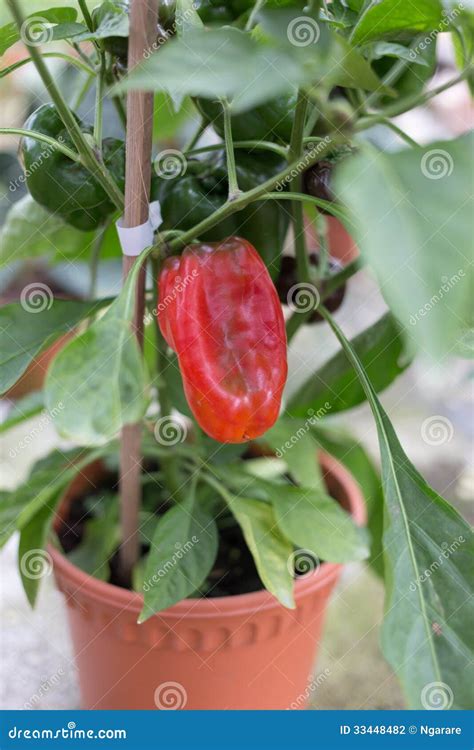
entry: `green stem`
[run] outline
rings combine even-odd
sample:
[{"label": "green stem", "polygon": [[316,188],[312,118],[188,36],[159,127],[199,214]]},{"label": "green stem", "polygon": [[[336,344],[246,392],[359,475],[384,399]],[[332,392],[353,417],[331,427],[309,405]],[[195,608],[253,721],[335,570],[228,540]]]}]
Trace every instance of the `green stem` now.
[{"label": "green stem", "polygon": [[[291,209],[294,237],[294,243],[298,275],[298,280],[302,282],[309,282],[311,278],[311,269],[306,247],[303,204],[299,201],[293,200],[291,205]],[[303,142],[305,122],[308,102],[306,95],[301,89],[298,94],[292,131],[289,148],[289,160],[290,162],[301,157],[304,146]],[[302,177],[300,171],[292,179],[290,185],[290,189],[292,193],[301,193]]]},{"label": "green stem", "polygon": [[228,201],[234,201],[241,192],[238,186],[235,157],[232,134],[231,115],[230,108],[226,99],[222,99],[221,101],[223,109],[224,121],[224,132],[228,180]]},{"label": "green stem", "polygon": [[[45,87],[49,94],[75,146],[81,157],[83,166],[89,170],[100,183],[118,209],[123,210],[124,199],[114,180],[105,166],[97,160],[91,147],[84,136],[76,119],[71,111],[54,81],[42,57],[41,53],[37,47],[31,46],[29,49],[31,58]],[[17,0],[7,0],[13,17],[19,29],[21,29],[24,19]]]},{"label": "green stem", "polygon": [[[162,335],[158,324],[155,321],[154,325],[156,338],[156,356],[158,400],[160,408],[160,417],[164,417],[170,415],[172,410],[172,406],[165,381],[163,377],[163,373],[167,365],[166,352],[166,343]],[[161,457],[161,463],[167,486],[174,499],[179,499],[180,493],[180,484],[175,453],[173,448],[167,456]],[[152,273],[153,305],[154,314],[157,315],[159,301],[158,296],[158,286],[157,282],[160,271],[160,264],[156,257],[151,256]]]},{"label": "green stem", "polygon": [[86,0],[78,0],[79,6],[83,15],[84,20],[90,32],[94,30],[92,18],[86,2]]},{"label": "green stem", "polygon": [[317,270],[318,277],[321,281],[325,279],[329,268],[329,251],[327,233],[327,226],[326,217],[321,213],[318,218],[323,225],[321,230],[318,229],[319,251],[319,262]]},{"label": "green stem", "polygon": [[[274,190],[277,186],[286,184],[290,175],[294,172],[298,173],[320,160],[336,146],[347,141],[346,136],[340,136],[328,140],[323,148],[317,150],[312,154],[308,153],[300,159],[295,160],[275,175],[249,191],[243,192],[232,202],[228,201],[208,217],[170,242],[168,246],[172,252],[183,247],[191,240],[210,229],[224,219],[253,202],[265,197],[268,192]],[[154,248],[155,252],[159,249],[155,244]]]},{"label": "green stem", "polygon": [[107,222],[104,226],[99,229],[94,241],[91,252],[90,265],[89,263],[90,272],[89,295],[89,299],[95,299],[97,291],[97,285],[98,269],[100,257],[100,253],[105,235],[111,223]]},{"label": "green stem", "polygon": [[399,102],[385,108],[381,113],[388,118],[397,116],[416,107],[423,105],[433,98],[466,79],[470,72],[469,67],[454,78],[447,82],[421,95],[414,95],[406,97]]},{"label": "green stem", "polygon": [[[342,269],[337,273],[325,280],[324,285],[324,294],[321,295],[321,302],[323,302],[337,289],[341,286],[361,268],[362,263],[358,257]],[[311,316],[315,310],[311,309],[305,313],[295,311],[288,319],[286,325],[286,333],[288,344],[290,342],[299,329]]]},{"label": "green stem", "polygon": [[103,103],[106,67],[105,52],[100,52],[100,69],[96,81],[96,96],[95,105],[94,128],[94,139],[101,154],[102,152],[102,134],[103,112]]},{"label": "green stem", "polygon": [[311,203],[326,210],[340,220],[348,221],[349,217],[345,209],[340,205],[309,195],[303,193],[283,192],[271,192],[265,194],[265,199],[284,200],[294,200],[306,203]]},{"label": "green stem", "polygon": [[[238,148],[247,149],[258,149],[271,151],[285,158],[287,157],[287,152],[285,148],[274,143],[263,141],[248,140],[232,142],[234,149]],[[185,149],[183,153],[187,156],[193,156],[203,153],[226,149],[224,143],[218,143],[189,150]]]},{"label": "green stem", "polygon": [[[85,63],[81,60],[65,53],[57,52],[46,52],[42,54],[44,58],[58,58],[62,59],[81,70],[91,75],[95,74],[94,69],[89,65]],[[31,57],[28,57],[14,63],[7,67],[0,70],[0,78],[4,77],[15,70],[33,61]]]},{"label": "green stem", "polygon": [[[421,146],[404,131],[386,117],[374,115],[374,116],[369,115],[367,119],[368,122],[368,127],[379,124],[387,127],[397,134],[399,137],[412,147],[420,148]],[[361,118],[358,124],[363,124],[364,126],[366,122],[366,118]]]},{"label": "green stem", "polygon": [[81,86],[77,88],[74,97],[71,101],[70,105],[72,110],[75,111],[78,109],[85,97],[91,86],[95,76],[95,73],[91,75],[88,75]]},{"label": "green stem", "polygon": [[72,160],[81,163],[81,156],[55,139],[42,133],[33,130],[14,128],[0,128],[0,134],[9,135],[15,135],[32,138],[39,141],[47,144],[54,149],[59,151]]},{"label": "green stem", "polygon": [[192,153],[192,150],[199,140],[202,134],[204,133],[208,126],[208,125],[201,117],[201,120],[198,127],[187,143],[183,149],[183,153]]},{"label": "green stem", "polygon": [[253,28],[255,18],[258,12],[262,9],[265,4],[266,0],[256,0],[255,4],[250,14],[245,27],[245,31],[249,31]]}]

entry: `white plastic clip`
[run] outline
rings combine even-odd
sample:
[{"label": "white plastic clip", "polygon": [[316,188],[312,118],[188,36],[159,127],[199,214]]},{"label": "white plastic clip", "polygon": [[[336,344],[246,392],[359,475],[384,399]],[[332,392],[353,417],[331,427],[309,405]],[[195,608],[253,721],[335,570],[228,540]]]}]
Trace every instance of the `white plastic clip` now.
[{"label": "white plastic clip", "polygon": [[153,244],[153,239],[154,231],[161,225],[162,221],[161,209],[159,201],[152,201],[149,206],[149,217],[147,221],[141,225],[133,227],[122,227],[123,216],[116,222],[116,226],[123,254],[127,256],[136,257],[140,255],[143,250]]}]

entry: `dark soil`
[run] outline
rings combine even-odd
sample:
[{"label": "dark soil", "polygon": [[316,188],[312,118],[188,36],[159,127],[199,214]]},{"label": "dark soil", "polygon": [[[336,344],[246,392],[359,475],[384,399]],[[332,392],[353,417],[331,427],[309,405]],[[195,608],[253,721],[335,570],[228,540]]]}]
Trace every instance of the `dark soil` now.
[{"label": "dark soil", "polygon": [[[226,517],[221,524],[218,520],[219,532],[219,547],[214,567],[200,590],[191,596],[218,597],[242,594],[260,590],[263,586],[251,555],[240,528],[233,519]],[[117,492],[117,476],[109,475],[93,492],[75,500],[71,505],[67,518],[57,530],[57,536],[66,555],[79,546],[83,538],[87,521],[95,516],[89,509],[94,506],[94,498],[105,491]],[[131,588],[128,581],[124,581],[120,571],[118,549],[109,562],[110,570],[109,583],[124,588]],[[160,516],[169,506],[165,502],[156,513]],[[148,545],[142,545],[141,553],[142,557],[146,555],[149,549]]]}]

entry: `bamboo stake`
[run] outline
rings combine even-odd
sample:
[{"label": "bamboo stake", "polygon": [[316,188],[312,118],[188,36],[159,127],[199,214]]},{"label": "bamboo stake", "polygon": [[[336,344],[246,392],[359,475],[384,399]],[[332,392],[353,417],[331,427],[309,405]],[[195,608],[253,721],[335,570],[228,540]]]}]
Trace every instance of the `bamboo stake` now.
[{"label": "bamboo stake", "polygon": [[[148,218],[151,171],[151,159],[153,112],[153,94],[130,90],[127,97],[126,165],[124,227],[133,227],[144,223]],[[122,544],[120,550],[121,575],[125,583],[130,583],[132,569],[139,557],[138,515],[141,501],[140,477],[141,473],[141,424],[125,425],[122,431],[120,454],[120,503]],[[130,12],[130,28],[128,52],[128,64],[129,70],[142,61],[144,51],[149,48],[155,40],[157,24],[157,0],[132,0]],[[133,327],[140,345],[143,346],[143,330],[145,283],[145,268],[141,269],[138,281]],[[123,275],[125,280],[136,259],[124,256],[123,263]]]}]

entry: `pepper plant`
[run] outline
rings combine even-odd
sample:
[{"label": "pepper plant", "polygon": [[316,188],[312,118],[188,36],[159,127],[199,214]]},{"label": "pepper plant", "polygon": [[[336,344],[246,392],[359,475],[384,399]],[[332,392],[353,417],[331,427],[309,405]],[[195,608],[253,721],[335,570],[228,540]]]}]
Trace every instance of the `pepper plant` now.
[{"label": "pepper plant", "polygon": [[[12,207],[1,235],[5,261],[46,255],[54,263],[61,253],[74,263],[90,259],[92,280],[102,256],[121,256],[113,222],[123,212],[124,143],[103,137],[103,101],[109,96],[126,126],[125,90],[154,91],[157,122],[166,117],[177,148],[157,150],[150,199],[160,201],[162,219],[152,245],[140,254],[119,294],[113,298],[85,300],[47,299],[40,309],[27,299],[2,307],[1,391],[6,392],[38,354],[65,333],[74,332],[49,368],[43,395],[22,407],[25,418],[44,406],[53,417],[59,434],[76,444],[71,450],[57,450],[36,464],[25,484],[1,497],[2,540],[20,531],[20,561],[29,550],[43,550],[51,536],[54,515],[72,478],[99,458],[110,473],[118,470],[118,434],[125,425],[142,425],[142,504],[136,527],[141,554],[118,582],[144,592],[142,620],[186,597],[213,595],[213,567],[225,527],[239,528],[260,582],[286,607],[293,607],[294,570],[287,562],[308,553],[312,560],[343,561],[367,559],[386,584],[382,650],[399,678],[410,706],[420,707],[423,688],[433,682],[450,685],[455,709],[468,706],[471,681],[468,671],[472,607],[467,596],[471,542],[467,525],[454,508],[428,485],[409,460],[378,397],[420,350],[435,358],[472,355],[469,239],[472,138],[468,135],[421,147],[392,118],[422,105],[463,80],[472,85],[473,10],[450,0],[408,3],[399,0],[310,2],[292,0],[162,1],[155,40],[132,71],[127,69],[128,4],[106,0],[91,13],[86,2],[33,14],[45,23],[33,39],[18,0],[8,0],[13,22],[0,29],[0,50],[23,38],[29,55],[1,72],[1,76],[32,62],[52,99],[31,115],[23,129],[2,129],[18,136],[29,194]],[[87,520],[80,542],[70,553],[73,563],[108,581],[122,540],[116,489],[86,501]],[[365,265],[374,273],[389,309],[382,318],[350,341],[328,308],[350,277]],[[286,347],[312,318],[311,340],[317,348],[320,325],[329,325],[341,350],[280,403],[286,375]],[[368,504],[369,530],[360,528],[327,492],[315,457],[319,447],[344,462],[360,483]],[[367,401],[373,413],[380,447],[381,477],[358,442],[329,424],[329,417]],[[80,70],[76,105],[95,82],[96,102],[92,124],[81,122],[48,70],[48,58],[57,55]],[[343,223],[360,248],[361,257],[334,271],[328,254],[327,215]],[[434,83],[437,34],[450,33],[460,71],[441,86]],[[149,272],[144,351],[131,330],[138,276],[145,265]],[[375,125],[395,132],[402,144],[397,153],[383,151],[371,136]],[[185,545],[196,535],[205,538],[189,548],[163,579],[155,577],[178,544]],[[286,329],[275,286],[284,290],[287,263],[294,264]],[[453,540],[460,542],[426,584],[421,575]],[[312,220],[319,237],[319,257],[311,263],[304,218]],[[183,112],[193,111],[197,130],[187,145],[180,139]],[[39,582],[20,569],[30,603],[35,602]],[[71,53],[47,52],[47,42],[64,38]],[[295,261],[282,260],[286,235],[294,250]]]}]

